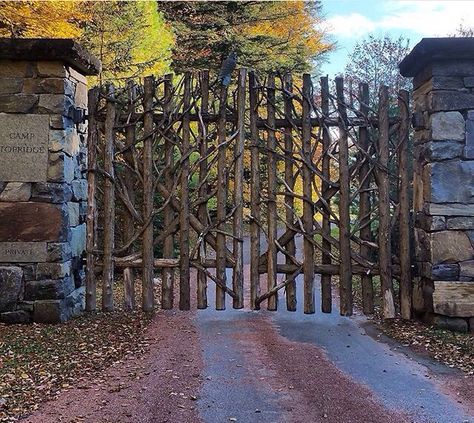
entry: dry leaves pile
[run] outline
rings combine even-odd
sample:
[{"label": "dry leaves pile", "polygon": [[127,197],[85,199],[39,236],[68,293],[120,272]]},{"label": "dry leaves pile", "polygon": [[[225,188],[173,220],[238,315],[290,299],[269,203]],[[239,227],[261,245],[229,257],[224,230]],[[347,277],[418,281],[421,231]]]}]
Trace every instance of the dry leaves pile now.
[{"label": "dry leaves pile", "polygon": [[[131,313],[118,310],[107,314],[101,313],[84,315],[79,318],[60,325],[16,325],[10,326],[0,325],[0,422],[11,422],[35,410],[41,402],[52,399],[62,390],[66,389],[80,379],[90,379],[98,376],[98,371],[121,359],[128,353],[137,353],[147,348],[143,336],[144,330],[151,319],[149,315],[138,312]],[[117,291],[117,303],[121,303],[121,291],[119,285]]]},{"label": "dry leaves pile", "polygon": [[461,369],[469,375],[474,375],[474,335],[470,334],[458,333],[435,328],[416,321],[405,321],[397,319],[390,322],[381,323],[380,326],[384,333],[400,342],[405,346],[409,346],[418,352],[426,353],[437,360],[451,367]]}]

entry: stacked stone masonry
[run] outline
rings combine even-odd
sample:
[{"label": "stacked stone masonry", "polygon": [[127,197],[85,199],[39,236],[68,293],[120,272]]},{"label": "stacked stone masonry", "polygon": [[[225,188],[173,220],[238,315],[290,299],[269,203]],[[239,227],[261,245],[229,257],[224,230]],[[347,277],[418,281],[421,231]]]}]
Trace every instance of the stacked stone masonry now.
[{"label": "stacked stone masonry", "polygon": [[26,61],[0,60],[0,225],[0,320],[8,323],[33,321],[40,322],[61,322],[77,314],[83,309],[85,276],[82,259],[85,248],[86,231],[85,216],[87,191],[86,170],[87,165],[86,148],[87,125],[83,123],[75,124],[69,117],[71,107],[87,109],[87,79],[72,67],[60,61]]},{"label": "stacked stone masonry", "polygon": [[415,258],[419,276],[414,281],[414,307],[417,314],[441,327],[462,331],[474,330],[474,54],[471,59],[451,60],[429,60],[421,70],[414,75],[413,111],[414,139],[414,172]]}]

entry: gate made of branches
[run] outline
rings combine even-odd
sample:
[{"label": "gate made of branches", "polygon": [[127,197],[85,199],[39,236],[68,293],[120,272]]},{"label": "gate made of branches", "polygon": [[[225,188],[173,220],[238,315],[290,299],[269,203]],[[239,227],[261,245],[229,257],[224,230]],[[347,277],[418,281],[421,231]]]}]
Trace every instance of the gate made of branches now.
[{"label": "gate made of branches", "polygon": [[[247,298],[252,309],[259,309],[264,302],[269,310],[277,310],[279,290],[285,289],[287,310],[296,310],[296,294],[301,274],[305,313],[315,313],[315,275],[321,275],[321,311],[332,312],[333,286],[339,286],[340,314],[352,315],[355,276],[359,279],[364,312],[372,313],[374,309],[374,279],[379,278],[384,318],[394,317],[399,304],[403,318],[411,318],[410,217],[409,94],[401,90],[392,101],[388,87],[382,87],[376,96],[369,96],[368,84],[360,84],[356,91],[346,87],[342,78],[336,78],[334,86],[323,76],[316,88],[308,73],[296,80],[290,75],[270,74],[263,78],[240,68],[237,81],[228,88],[210,80],[208,72],[187,73],[179,77],[145,78],[142,86],[129,81],[124,89],[107,85],[104,89],[94,88],[89,93],[89,197],[87,227],[87,310],[96,309],[96,276],[98,268],[102,276],[102,309],[113,309],[114,274],[119,268],[123,273],[126,307],[135,308],[134,282],[141,269],[142,308],[150,312],[158,302],[163,309],[174,308],[175,277],[179,290],[179,309],[191,308],[191,268],[197,269],[196,296],[197,308],[207,308],[208,281],[215,283],[215,308],[225,309],[227,296],[231,297],[233,308],[243,308]],[[249,237],[250,275],[244,279],[244,241]],[[154,299],[154,277],[160,273],[161,298]],[[295,238],[303,236],[301,253]],[[394,278],[400,289],[394,290]]]}]

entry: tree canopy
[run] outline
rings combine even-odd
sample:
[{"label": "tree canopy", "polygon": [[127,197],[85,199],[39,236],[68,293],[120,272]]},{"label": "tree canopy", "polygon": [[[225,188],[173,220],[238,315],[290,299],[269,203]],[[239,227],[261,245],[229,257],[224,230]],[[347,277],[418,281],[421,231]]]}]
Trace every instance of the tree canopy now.
[{"label": "tree canopy", "polygon": [[233,51],[237,52],[240,64],[260,70],[281,70],[308,71],[316,59],[332,49],[333,45],[326,40],[324,32],[317,27],[321,20],[319,2],[285,1],[280,2],[276,1],[261,2],[253,1],[225,1],[223,2],[159,2],[158,6],[172,26],[176,37],[176,43],[173,49],[172,66],[177,71],[201,69],[218,69],[224,57]]},{"label": "tree canopy", "polygon": [[[379,38],[371,35],[355,45],[354,49],[350,55],[345,71],[346,78],[353,83],[365,82],[369,84],[369,88],[372,94],[377,94],[381,85],[387,85],[392,98],[397,96],[400,89],[410,89],[411,83],[409,79],[403,77],[399,72],[398,65],[409,52],[409,40],[402,37],[394,39],[387,35]],[[371,98],[376,100],[376,95],[372,95]]]}]

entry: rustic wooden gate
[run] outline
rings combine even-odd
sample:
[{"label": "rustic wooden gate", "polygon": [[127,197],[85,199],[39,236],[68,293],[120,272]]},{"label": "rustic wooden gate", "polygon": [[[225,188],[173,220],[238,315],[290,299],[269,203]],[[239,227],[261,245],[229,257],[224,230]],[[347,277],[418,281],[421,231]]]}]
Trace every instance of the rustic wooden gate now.
[{"label": "rustic wooden gate", "polygon": [[[207,308],[207,281],[213,281],[216,289],[215,307],[224,310],[227,296],[231,297],[234,309],[244,307],[247,296],[251,309],[259,309],[264,301],[268,310],[278,310],[278,291],[285,289],[287,310],[296,310],[296,293],[301,273],[305,313],[315,313],[315,275],[321,275],[321,311],[332,312],[333,286],[339,286],[340,314],[352,315],[355,280],[359,280],[365,314],[374,311],[374,280],[380,281],[384,317],[393,318],[399,305],[403,318],[411,316],[409,129],[408,122],[409,108],[407,92],[389,93],[389,87],[382,87],[377,96],[369,96],[368,84],[360,84],[357,90],[347,89],[342,78],[336,78],[333,89],[325,76],[316,87],[308,73],[300,79],[274,74],[262,78],[241,68],[237,80],[229,89],[210,79],[209,73],[186,74],[181,77],[145,78],[142,86],[130,82],[123,88],[92,89],[89,94],[89,195],[87,251],[87,310],[96,309],[96,269],[100,267],[102,275],[102,306],[105,311],[113,308],[114,269],[123,270],[126,307],[135,308],[134,285],[137,269],[141,269],[142,307],[147,311],[154,309],[153,287],[155,270],[161,270],[161,291],[160,306],[165,309],[173,308],[175,278],[179,288],[179,308],[185,310],[191,307],[191,268],[197,269],[196,296],[197,308]],[[249,276],[245,278],[244,247],[249,237]],[[394,295],[394,278],[398,281],[399,295]],[[303,237],[303,251],[299,251],[298,237]]]}]

